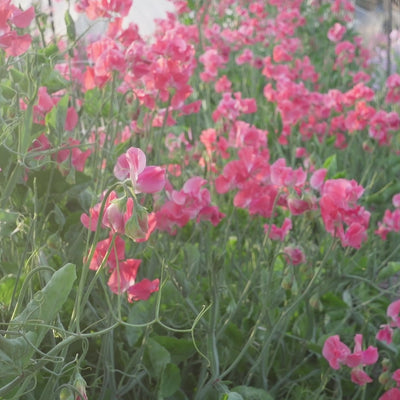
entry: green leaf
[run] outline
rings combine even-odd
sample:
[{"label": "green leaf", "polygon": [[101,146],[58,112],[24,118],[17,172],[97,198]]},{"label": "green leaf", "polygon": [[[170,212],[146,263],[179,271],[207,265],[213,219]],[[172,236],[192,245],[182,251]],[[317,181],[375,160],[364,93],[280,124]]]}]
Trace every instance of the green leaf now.
[{"label": "green leaf", "polygon": [[36,322],[41,321],[45,324],[49,324],[53,321],[67,299],[76,278],[76,269],[74,264],[68,263],[53,274],[45,287],[36,293],[21,313],[12,319],[9,324],[7,332],[12,332],[19,331],[23,332],[34,331],[37,335],[37,340],[36,345],[39,345],[49,328]]},{"label": "green leaf", "polygon": [[170,363],[166,365],[161,377],[160,389],[159,389],[161,397],[167,397],[172,395],[179,389],[181,382],[181,377],[179,368],[174,363]]},{"label": "green leaf", "polygon": [[273,400],[272,396],[267,392],[263,389],[246,386],[238,386],[234,388],[231,391],[240,394],[243,399],[244,400]]},{"label": "green leaf", "polygon": [[337,159],[335,154],[326,159],[322,167],[328,170],[327,175],[327,176],[331,178],[332,177],[337,173]]},{"label": "green leaf", "polygon": [[1,278],[0,283],[0,303],[2,303],[8,306],[10,304],[15,285],[17,284],[16,279],[14,275],[10,274],[7,275]]},{"label": "green leaf", "polygon": [[15,212],[9,211],[11,210],[0,209],[0,238],[5,237],[9,237],[16,228],[17,226],[17,222],[19,214]]},{"label": "green leaf", "polygon": [[171,358],[172,362],[178,364],[181,362],[186,360],[193,355],[196,351],[191,340],[180,339],[173,337],[161,336],[157,336],[152,338],[166,349],[171,354]]},{"label": "green leaf", "polygon": [[[134,303],[129,312],[127,322],[133,325],[138,325],[145,324],[151,322],[154,318],[155,314],[154,297],[152,297],[147,301],[143,301]],[[142,335],[144,331],[145,327],[137,327],[127,326],[125,332],[125,336],[129,346],[133,347]]]},{"label": "green leaf", "polygon": [[46,125],[49,129],[50,133],[54,134],[60,138],[64,130],[68,105],[68,95],[64,95],[61,99],[56,106],[52,108],[50,112],[46,115],[45,119]]},{"label": "green leaf", "polygon": [[236,392],[231,392],[229,393],[224,395],[222,399],[225,400],[246,400],[243,397],[243,396]]},{"label": "green leaf", "polygon": [[75,25],[74,21],[71,16],[68,9],[67,9],[65,13],[64,18],[66,26],[67,34],[69,40],[73,42],[76,38],[76,32]]},{"label": "green leaf", "polygon": [[[50,66],[44,66],[44,72],[42,72],[42,85],[47,87],[47,90],[50,94],[66,88],[69,84],[69,81],[64,78],[59,72],[55,70]],[[66,97],[68,97],[67,94]]]},{"label": "green leaf", "polygon": [[95,88],[85,92],[83,107],[85,113],[90,114],[88,115],[94,117],[99,115],[101,110],[102,98],[101,93],[99,88]]},{"label": "green leaf", "polygon": [[162,346],[153,339],[149,339],[146,343],[146,347],[145,351],[147,356],[150,363],[149,368],[150,374],[155,378],[160,378],[162,375],[166,367],[171,361],[171,357],[169,352]]}]

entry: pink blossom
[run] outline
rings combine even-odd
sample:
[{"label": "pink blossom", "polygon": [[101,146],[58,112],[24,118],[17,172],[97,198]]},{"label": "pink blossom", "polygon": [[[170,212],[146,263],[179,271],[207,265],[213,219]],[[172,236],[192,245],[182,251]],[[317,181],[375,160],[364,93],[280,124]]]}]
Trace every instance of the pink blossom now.
[{"label": "pink blossom", "polygon": [[382,395],[379,399],[380,400],[400,400],[400,390],[396,388],[391,388],[393,389],[390,389]]},{"label": "pink blossom", "polygon": [[329,30],[327,35],[329,40],[330,40],[333,42],[338,42],[342,40],[343,36],[346,31],[346,27],[338,23],[335,23]]},{"label": "pink blossom", "polygon": [[312,188],[320,191],[324,183],[325,178],[327,173],[327,169],[323,168],[315,171],[312,175],[310,179],[310,184]]},{"label": "pink blossom", "polygon": [[392,343],[393,329],[387,324],[379,326],[381,327],[376,336],[376,338],[377,340],[386,342],[388,345]]},{"label": "pink blossom", "polygon": [[278,227],[274,224],[271,225],[267,224],[264,225],[264,230],[266,234],[269,234],[269,238],[273,240],[277,240],[284,241],[284,240],[288,233],[292,228],[292,223],[291,219],[287,218],[285,218],[281,228]]},{"label": "pink blossom", "polygon": [[138,176],[136,184],[136,191],[144,193],[155,193],[161,191],[165,185],[166,179],[165,172],[165,168],[158,166],[149,166],[144,168],[144,169]]},{"label": "pink blossom", "polygon": [[123,154],[118,158],[114,168],[114,174],[117,179],[122,181],[129,177],[135,187],[137,182],[139,174],[145,169],[146,165],[146,157],[144,153],[141,149],[137,148],[131,147]]},{"label": "pink blossom", "polygon": [[141,300],[146,300],[150,297],[151,293],[155,292],[159,290],[159,278],[152,281],[146,278],[141,281],[131,286],[127,289],[128,295],[128,301],[131,302]]},{"label": "pink blossom", "polygon": [[395,195],[394,195],[392,199],[392,204],[393,202],[394,207],[399,208],[400,208],[400,193],[399,193]]},{"label": "pink blossom", "polygon": [[[111,271],[115,268],[119,262],[125,258],[125,243],[121,237],[117,236],[115,238],[114,244],[109,255],[107,259],[107,263]],[[98,242],[91,261],[89,267],[92,270],[97,270],[101,265],[111,245],[112,241],[112,236],[109,236],[109,238]]]},{"label": "pink blossom", "polygon": [[400,315],[399,317],[400,311],[400,300],[396,300],[389,305],[387,309],[387,316],[391,318],[394,323],[395,323],[397,327],[400,327]]},{"label": "pink blossom", "polygon": [[283,249],[283,251],[284,255],[287,262],[292,265],[298,265],[304,263],[306,260],[304,253],[301,248],[298,247],[288,246]]},{"label": "pink blossom", "polygon": [[362,386],[373,381],[369,375],[363,370],[359,368],[353,368],[351,372],[351,378],[352,382],[361,386]]},{"label": "pink blossom", "polygon": [[387,85],[388,91],[385,100],[387,103],[394,104],[398,103],[400,100],[400,75],[396,73],[389,76],[386,82],[386,87]]},{"label": "pink blossom", "polygon": [[134,259],[127,259],[129,260],[119,262],[117,267],[113,270],[110,276],[108,281],[108,285],[113,292],[117,294],[120,294],[128,290],[128,288],[134,285],[135,283],[137,273],[142,260]]},{"label": "pink blossom", "polygon": [[340,341],[339,335],[335,335],[330,337],[325,341],[322,352],[323,356],[328,360],[329,364],[333,369],[337,370],[340,368],[340,364],[343,364],[351,353],[350,349],[346,345]]}]

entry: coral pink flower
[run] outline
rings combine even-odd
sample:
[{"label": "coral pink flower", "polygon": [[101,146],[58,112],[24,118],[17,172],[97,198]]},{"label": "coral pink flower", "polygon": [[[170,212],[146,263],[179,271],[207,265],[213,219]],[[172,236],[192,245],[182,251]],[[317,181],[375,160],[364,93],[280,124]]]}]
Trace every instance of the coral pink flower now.
[{"label": "coral pink flower", "polygon": [[128,295],[128,301],[131,302],[141,300],[146,300],[150,297],[151,293],[155,292],[159,290],[159,278],[152,281],[146,278],[141,281],[131,286],[127,289]]},{"label": "coral pink flower", "polygon": [[75,6],[76,12],[85,12],[89,19],[94,20],[98,18],[109,18],[118,13],[122,18],[127,15],[132,5],[132,0],[79,0]]},{"label": "coral pink flower", "polygon": [[273,61],[277,63],[282,62],[288,62],[292,60],[292,57],[286,50],[282,45],[276,45],[273,50]]},{"label": "coral pink flower", "polygon": [[[92,270],[97,270],[103,262],[112,242],[112,237],[111,234],[108,238],[97,243],[96,248],[94,252],[93,257],[90,263],[89,268]],[[107,263],[111,271],[115,268],[119,262],[125,258],[125,243],[122,238],[116,235],[114,244],[109,255],[107,259]]]},{"label": "coral pink flower", "polygon": [[129,260],[119,262],[117,267],[113,270],[110,276],[108,281],[108,285],[113,292],[117,294],[120,294],[127,291],[129,287],[133,286],[135,283],[137,273],[142,260],[134,259],[127,259]]}]

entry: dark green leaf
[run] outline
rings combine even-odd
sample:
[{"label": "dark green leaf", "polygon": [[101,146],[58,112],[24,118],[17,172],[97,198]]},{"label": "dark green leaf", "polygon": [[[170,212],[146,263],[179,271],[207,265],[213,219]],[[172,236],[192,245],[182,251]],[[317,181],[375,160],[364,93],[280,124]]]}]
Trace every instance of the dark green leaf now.
[{"label": "dark green leaf", "polygon": [[161,396],[166,397],[173,395],[179,388],[181,383],[181,377],[179,368],[174,364],[170,363],[166,365],[161,377],[160,392]]}]

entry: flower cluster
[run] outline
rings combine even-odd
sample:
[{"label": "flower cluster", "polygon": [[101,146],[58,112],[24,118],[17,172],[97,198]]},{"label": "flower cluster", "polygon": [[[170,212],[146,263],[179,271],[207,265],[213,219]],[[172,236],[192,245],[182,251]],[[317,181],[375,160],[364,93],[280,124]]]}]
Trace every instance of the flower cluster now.
[{"label": "flower cluster", "polygon": [[327,359],[331,368],[338,370],[343,364],[351,368],[351,380],[358,385],[363,385],[372,381],[372,379],[367,375],[363,369],[363,366],[375,364],[378,359],[378,353],[377,348],[370,346],[365,350],[362,350],[362,342],[363,338],[361,334],[357,334],[354,339],[355,343],[354,351],[352,352],[340,339],[338,335],[331,336],[325,341],[322,352],[323,356]]},{"label": "flower cluster", "polygon": [[136,242],[148,240],[155,227],[154,213],[149,214],[137,201],[136,195],[140,193],[148,193],[153,194],[162,190],[166,181],[164,168],[156,166],[146,166],[146,157],[142,150],[138,148],[131,147],[117,159],[114,169],[114,175],[124,186],[126,193],[120,198],[115,191],[110,191],[107,197],[103,196],[102,201],[89,210],[89,215],[82,213],[81,220],[82,224],[89,230],[95,231],[99,228],[110,229],[108,238],[98,242],[93,252],[89,257],[89,268],[96,271],[106,263],[108,267],[109,278],[108,285],[113,292],[119,294],[126,292],[128,297],[128,301],[145,300],[149,298],[150,294],[158,290],[159,284],[159,279],[151,281],[146,278],[136,283],[136,278],[141,260],[126,258],[125,253],[125,242],[122,235]]},{"label": "flower cluster", "polygon": [[14,28],[27,28],[35,16],[35,12],[33,6],[24,11],[22,11],[11,3],[11,0],[0,0],[0,49],[4,50],[7,56],[12,56],[14,57],[19,56],[27,51],[31,45],[32,39],[29,34],[19,35]]}]

